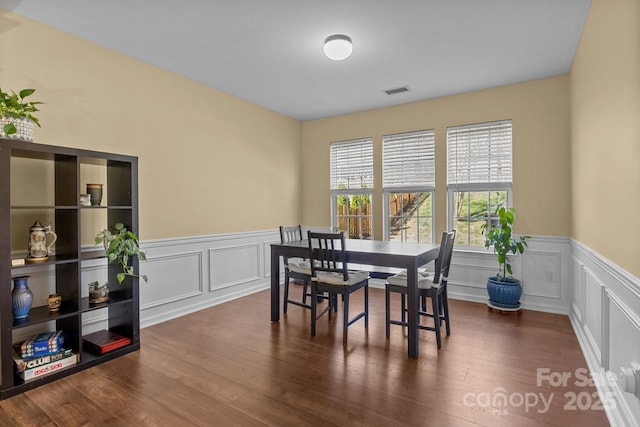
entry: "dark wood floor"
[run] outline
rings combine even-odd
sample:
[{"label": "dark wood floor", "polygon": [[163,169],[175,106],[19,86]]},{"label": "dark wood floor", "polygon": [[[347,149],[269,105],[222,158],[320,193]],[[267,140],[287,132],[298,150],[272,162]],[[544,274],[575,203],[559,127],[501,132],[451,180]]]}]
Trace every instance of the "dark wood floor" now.
[{"label": "dark wood floor", "polygon": [[[587,367],[567,316],[527,311],[521,316],[490,313],[485,305],[451,300],[452,334],[437,351],[432,332],[420,331],[420,359],[408,360],[404,328],[392,326],[392,336],[387,341],[384,330],[384,291],[371,288],[369,329],[365,332],[361,322],[350,327],[347,347],[343,347],[340,321],[320,319],[316,338],[310,338],[309,311],[292,305],[279,323],[270,323],[268,290],[142,330],[142,350],[0,402],[0,426],[30,425],[35,426],[178,426],[182,425],[219,426],[533,426],[608,426],[603,409],[577,410],[577,398],[583,407],[588,399],[597,407],[595,388],[581,385],[575,378],[576,369]],[[547,380],[538,385],[537,368],[547,368],[549,373],[571,373],[566,386],[552,387]],[[356,308],[362,301],[355,296],[352,302]],[[300,286],[292,286],[294,292],[300,292]]]}]

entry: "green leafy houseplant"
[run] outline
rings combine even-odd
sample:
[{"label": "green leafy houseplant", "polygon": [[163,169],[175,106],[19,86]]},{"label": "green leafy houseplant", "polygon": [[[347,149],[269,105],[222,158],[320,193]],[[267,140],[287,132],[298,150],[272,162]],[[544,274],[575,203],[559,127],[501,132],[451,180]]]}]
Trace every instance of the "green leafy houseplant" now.
[{"label": "green leafy houseplant", "polygon": [[95,245],[103,244],[109,263],[117,263],[122,266],[123,272],[117,274],[117,279],[119,283],[123,282],[126,276],[142,278],[146,283],[147,279],[146,275],[140,275],[134,271],[133,266],[129,264],[129,260],[135,256],[140,260],[145,261],[146,257],[145,252],[140,251],[138,238],[136,234],[129,230],[121,223],[116,223],[114,227],[109,228],[102,231],[95,236]]},{"label": "green leafy houseplant", "polygon": [[512,235],[512,229],[516,216],[514,208],[508,208],[500,207],[496,212],[499,218],[499,224],[491,227],[486,224],[482,226],[486,236],[485,245],[488,248],[493,247],[498,259],[499,266],[499,270],[497,274],[499,281],[506,281],[507,273],[511,276],[513,273],[509,257],[509,253],[514,255],[523,253],[527,244],[526,240],[532,236],[522,236],[516,239]]},{"label": "green leafy houseplant", "polygon": [[[32,114],[40,110],[36,106],[42,104],[41,102],[37,102],[25,101],[25,98],[31,95],[35,92],[35,89],[23,89],[17,95],[15,92],[7,93],[0,88],[0,118],[29,119],[38,126],[40,127],[39,119]],[[8,123],[3,126],[3,130],[6,135],[16,134],[17,129],[13,123]]]}]

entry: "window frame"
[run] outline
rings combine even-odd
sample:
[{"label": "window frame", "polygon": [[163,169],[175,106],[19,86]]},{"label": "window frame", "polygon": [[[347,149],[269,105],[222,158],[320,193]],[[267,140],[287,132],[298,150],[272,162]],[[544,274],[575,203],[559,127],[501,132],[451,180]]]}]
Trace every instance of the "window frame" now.
[{"label": "window frame", "polygon": [[[390,238],[390,217],[389,206],[391,194],[400,193],[427,193],[430,195],[431,211],[431,230],[430,243],[435,242],[435,138],[435,133],[434,129],[425,129],[423,130],[407,132],[395,134],[383,135],[382,140],[382,175],[383,187],[382,191],[383,199],[383,239],[388,241]],[[411,182],[405,183],[403,178],[398,184],[398,171],[394,169],[393,173],[394,177],[388,179],[392,182],[385,182],[385,171],[392,168],[387,168],[385,164],[387,160],[385,147],[389,144],[396,142],[402,142],[417,137],[421,137],[425,138],[425,147],[422,146],[418,149],[426,149],[425,158],[418,161],[420,167],[427,166],[427,173],[424,175],[421,183]],[[400,170],[400,175],[404,175],[404,170]],[[400,169],[404,169],[404,164],[401,164]],[[406,158],[403,152],[402,159]],[[408,155],[414,154],[410,151]],[[418,236],[418,242],[425,243],[420,241]]]},{"label": "window frame", "polygon": [[[455,227],[454,214],[454,194],[460,192],[485,192],[502,191],[506,192],[507,208],[513,207],[513,125],[512,120],[499,120],[501,121],[487,122],[468,125],[448,127],[446,133],[447,167],[447,226],[449,230]],[[499,126],[503,126],[508,124],[511,136],[510,141],[509,152],[510,156],[509,167],[509,181],[483,182],[450,183],[450,160],[449,155],[450,151],[449,147],[450,139],[449,141],[450,130],[460,130],[487,127],[494,125]],[[480,247],[485,247],[466,244],[460,244],[456,243],[456,247],[476,250]],[[487,219],[494,213],[487,211]],[[463,234],[457,233],[456,240]],[[466,242],[470,242],[470,238],[465,238]],[[469,226],[468,230],[469,234],[471,229]]]},{"label": "window frame", "polygon": [[[338,226],[338,210],[336,201],[339,196],[365,196],[369,197],[371,208],[370,222],[371,224],[371,232],[370,239],[374,239],[374,212],[373,193],[373,189],[364,189],[360,190],[354,189],[343,189],[339,190],[331,190],[331,209],[332,213],[331,220],[331,229],[335,231],[339,231]],[[358,217],[365,217],[361,215],[357,216],[353,215],[346,215],[347,218]],[[345,238],[350,238],[349,233],[345,233]]]},{"label": "window frame", "polygon": [[[371,229],[370,239],[374,239],[374,206],[373,199],[375,174],[373,156],[373,138],[369,137],[350,140],[333,142],[330,146],[330,187],[331,230],[338,231],[338,205],[337,200],[339,196],[368,196],[371,207],[370,218]],[[371,176],[369,180],[365,178],[365,184],[370,181],[371,187],[349,188],[334,188],[334,181],[338,185],[338,180],[335,179],[334,166],[334,149],[337,147],[343,147],[351,144],[365,146],[370,150],[370,155],[371,163],[369,168]],[[345,236],[349,238],[348,231]],[[348,215],[345,217],[349,218],[352,216]]]},{"label": "window frame", "polygon": [[384,240],[389,241],[390,239],[390,229],[389,202],[391,194],[400,193],[426,193],[430,194],[431,208],[431,242],[425,242],[418,240],[418,243],[431,243],[435,242],[435,221],[436,217],[435,210],[435,189],[425,190],[424,187],[396,187],[383,192],[383,219],[384,217],[383,226]]},{"label": "window frame", "polygon": [[[452,189],[448,189],[447,196],[447,226],[449,230],[455,228],[454,215],[454,193],[461,192],[484,192],[505,191],[507,196],[507,207],[512,207],[512,187],[502,185],[498,187],[494,186],[487,186],[475,185],[469,186],[457,185]],[[455,247],[462,248],[473,249],[484,248],[484,246],[466,245],[455,243]],[[456,235],[456,241],[462,235],[459,229]],[[488,215],[494,214],[495,212],[486,211]],[[467,243],[471,239],[466,239]]]}]

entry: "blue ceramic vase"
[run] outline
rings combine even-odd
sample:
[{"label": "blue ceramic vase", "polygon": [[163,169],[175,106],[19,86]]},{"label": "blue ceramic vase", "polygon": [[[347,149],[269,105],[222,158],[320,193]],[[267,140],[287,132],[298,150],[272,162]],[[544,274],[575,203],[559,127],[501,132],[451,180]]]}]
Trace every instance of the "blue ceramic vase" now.
[{"label": "blue ceramic vase", "polygon": [[15,319],[22,319],[27,317],[33,302],[33,295],[27,284],[27,280],[28,276],[19,277],[13,278],[14,286],[12,293],[12,312]]},{"label": "blue ceramic vase", "polygon": [[522,292],[522,288],[520,280],[510,277],[505,278],[489,277],[487,284],[487,288],[490,300],[489,303],[495,307],[512,309],[520,307],[520,299]]}]

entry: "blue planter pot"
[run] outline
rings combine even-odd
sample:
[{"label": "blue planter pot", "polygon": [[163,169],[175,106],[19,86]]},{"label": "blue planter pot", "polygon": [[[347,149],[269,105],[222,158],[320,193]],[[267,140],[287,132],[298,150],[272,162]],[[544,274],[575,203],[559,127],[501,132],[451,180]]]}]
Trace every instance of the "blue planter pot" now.
[{"label": "blue planter pot", "polygon": [[27,280],[28,276],[19,277],[13,278],[14,286],[12,293],[12,312],[15,319],[23,319],[27,317],[33,302],[33,295],[27,284]]},{"label": "blue planter pot", "polygon": [[522,288],[520,280],[509,277],[504,279],[496,277],[489,277],[487,284],[487,289],[489,296],[489,303],[494,306],[500,308],[519,308],[520,304],[520,299],[522,292]]}]

